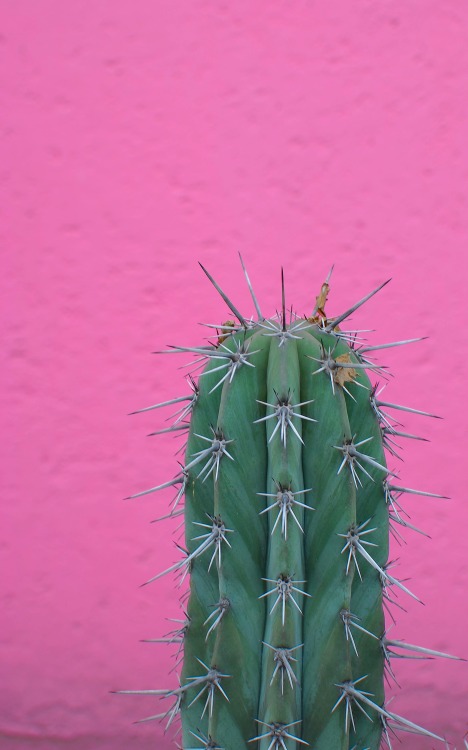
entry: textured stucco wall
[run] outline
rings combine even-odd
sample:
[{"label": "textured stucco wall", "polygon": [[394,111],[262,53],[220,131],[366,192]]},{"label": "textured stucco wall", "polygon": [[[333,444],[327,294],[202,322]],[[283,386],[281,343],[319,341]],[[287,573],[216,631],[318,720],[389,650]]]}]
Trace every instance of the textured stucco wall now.
[{"label": "textured stucco wall", "polygon": [[[225,319],[225,308],[195,264],[202,260],[247,314],[252,312],[236,255],[241,249],[263,307],[272,313],[279,304],[279,265],[285,266],[288,297],[301,313],[309,310],[332,261],[335,265],[329,309],[337,313],[391,275],[393,282],[353,318],[357,328],[376,328],[373,343],[429,334],[427,341],[380,356],[396,375],[386,390],[391,400],[434,411],[445,419],[404,418],[405,426],[432,441],[408,445],[400,469],[404,483],[451,495],[451,501],[407,499],[412,522],[431,533],[432,540],[408,533],[409,546],[392,548],[400,558],[399,577],[409,576],[425,607],[403,597],[394,636],[467,656],[466,366],[467,340],[466,281],[468,150],[468,5],[458,0],[271,0],[263,2],[210,0],[94,0],[3,0],[0,4],[0,111],[3,155],[0,163],[3,342],[1,406],[3,444],[1,520],[0,745],[2,749],[144,750],[174,747],[156,723],[133,725],[132,721],[160,710],[152,699],[111,696],[110,689],[176,686],[173,662],[162,646],[138,643],[172,629],[165,617],[178,617],[178,595],[169,579],[141,588],[141,583],[176,559],[169,527],[150,525],[172,494],[124,503],[121,498],[175,475],[174,440],[143,437],[162,423],[162,415],[125,416],[130,410],[185,393],[181,361],[149,354],[169,343],[197,344],[204,333],[196,323]],[[400,689],[391,708],[450,737],[460,750],[468,722],[468,670],[464,662],[397,663]],[[435,743],[402,734],[402,750],[429,748]]]}]

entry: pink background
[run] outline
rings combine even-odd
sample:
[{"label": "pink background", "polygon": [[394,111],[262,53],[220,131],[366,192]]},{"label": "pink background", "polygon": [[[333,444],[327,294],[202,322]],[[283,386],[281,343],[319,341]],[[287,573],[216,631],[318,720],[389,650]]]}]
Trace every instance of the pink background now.
[{"label": "pink background", "polygon": [[[173,627],[165,618],[179,616],[177,593],[169,578],[140,589],[140,584],[177,559],[170,527],[148,523],[166,510],[172,492],[124,503],[123,497],[173,477],[178,466],[173,455],[177,440],[144,435],[164,425],[164,413],[126,417],[127,412],[186,392],[180,359],[150,354],[170,343],[196,345],[207,334],[197,323],[225,320],[227,310],[196,265],[202,260],[248,316],[253,312],[236,255],[241,250],[263,307],[272,314],[280,302],[279,267],[284,264],[288,298],[300,313],[309,311],[332,261],[335,265],[328,311],[336,315],[389,276],[393,282],[352,319],[356,327],[377,329],[371,343],[428,335],[430,340],[379,355],[396,376],[385,391],[388,399],[441,414],[443,421],[408,416],[404,425],[432,441],[407,445],[400,478],[408,485],[447,494],[452,500],[406,499],[412,522],[430,532],[432,541],[409,531],[407,547],[392,549],[402,562],[397,571],[424,600],[425,608],[408,599],[390,635],[467,657],[466,362],[468,322],[465,255],[468,244],[468,4],[454,0],[269,0],[265,2],[214,0],[3,1],[0,48],[2,258],[1,303],[4,312],[2,409],[4,453],[1,523],[0,744],[1,749],[142,750],[174,747],[157,723],[131,723],[161,709],[158,700],[110,695],[110,689],[176,686],[168,648],[138,641],[161,636]],[[397,662],[399,683],[391,709],[446,735],[460,749],[468,724],[468,665],[461,661]],[[401,750],[432,749],[437,743],[402,733]]]}]

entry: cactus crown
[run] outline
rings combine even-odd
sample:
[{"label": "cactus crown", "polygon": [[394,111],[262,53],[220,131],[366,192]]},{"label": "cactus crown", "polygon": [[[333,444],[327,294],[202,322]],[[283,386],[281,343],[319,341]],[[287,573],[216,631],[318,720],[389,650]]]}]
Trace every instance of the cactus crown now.
[{"label": "cactus crown", "polygon": [[133,691],[161,695],[171,701],[168,711],[151,718],[164,718],[168,727],[181,716],[183,750],[206,748],[213,750],[294,750],[308,746],[318,750],[377,750],[382,740],[391,748],[393,735],[398,728],[442,740],[439,736],[392,712],[385,702],[384,677],[393,678],[392,656],[448,655],[387,638],[383,610],[395,602],[397,592],[417,598],[393,573],[388,557],[389,530],[399,535],[398,527],[416,528],[404,520],[399,503],[402,493],[441,496],[400,486],[396,474],[387,467],[384,449],[397,456],[395,437],[417,437],[400,431],[388,408],[424,413],[381,400],[378,385],[370,382],[368,371],[385,377],[386,369],[373,363],[371,352],[420,339],[373,346],[363,345],[358,332],[343,331],[340,324],[382,287],[384,283],[338,317],[329,318],[325,311],[330,275],[323,284],[310,317],[300,317],[286,310],[283,282],[281,311],[273,318],[264,319],[243,264],[258,319],[245,319],[204,268],[205,272],[237,319],[216,327],[219,335],[214,346],[174,347],[170,351],[194,354],[196,367],[204,367],[197,382],[189,375],[191,394],[149,408],[178,404],[173,427],[158,432],[177,431],[187,435],[185,461],[176,477],[133,498],[172,486],[176,492],[168,518],[184,514],[186,548],[180,561],[150,579],[149,583],[172,571],[190,583],[184,621],[166,640],[178,644],[184,658],[179,687],[173,690]]}]

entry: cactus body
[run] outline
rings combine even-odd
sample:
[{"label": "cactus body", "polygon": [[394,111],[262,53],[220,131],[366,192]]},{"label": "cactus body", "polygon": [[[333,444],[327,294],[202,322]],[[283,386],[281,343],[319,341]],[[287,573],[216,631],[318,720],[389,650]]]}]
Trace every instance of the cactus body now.
[{"label": "cactus body", "polygon": [[391,712],[385,705],[384,678],[395,643],[385,637],[384,609],[397,589],[414,596],[387,567],[390,522],[405,524],[398,512],[397,499],[403,491],[386,465],[384,448],[392,450],[392,436],[399,434],[392,418],[385,412],[365,369],[381,371],[366,355],[371,348],[357,345],[355,336],[341,331],[339,325],[360,303],[338,318],[328,319],[324,311],[329,286],[326,279],[311,318],[286,317],[283,288],[283,312],[270,320],[264,319],[252,291],[259,320],[245,320],[210,277],[240,322],[226,324],[215,346],[177,350],[193,352],[206,364],[172,429],[188,429],[184,467],[172,483],[178,491],[171,515],[181,513],[180,498],[185,494],[185,557],[162,574],[175,571],[182,578],[191,576],[185,621],[176,637],[183,640],[183,664],[179,689],[155,692],[173,701],[165,716],[169,725],[181,713],[183,749],[208,748],[221,750],[296,750],[309,746],[316,750],[376,750],[398,728],[442,738]]}]

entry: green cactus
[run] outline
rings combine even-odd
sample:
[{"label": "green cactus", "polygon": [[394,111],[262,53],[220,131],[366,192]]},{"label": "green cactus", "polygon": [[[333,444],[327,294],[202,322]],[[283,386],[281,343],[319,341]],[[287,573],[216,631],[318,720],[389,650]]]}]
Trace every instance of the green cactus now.
[{"label": "green cactus", "polygon": [[167,727],[181,716],[183,750],[206,748],[213,750],[295,750],[309,746],[315,750],[375,750],[399,728],[443,739],[392,712],[385,704],[384,677],[395,650],[417,651],[419,655],[448,655],[386,638],[384,612],[396,588],[414,596],[391,572],[387,561],[390,524],[410,526],[401,515],[398,499],[406,492],[442,497],[399,486],[395,474],[387,468],[384,448],[395,454],[394,436],[415,437],[399,431],[386,409],[407,409],[381,401],[365,370],[385,376],[385,369],[372,363],[368,352],[411,341],[373,346],[358,344],[356,334],[340,330],[340,323],[382,287],[384,283],[343,314],[330,319],[325,312],[329,278],[325,281],[309,319],[286,313],[283,283],[282,311],[271,320],[263,317],[244,268],[258,320],[246,320],[205,270],[238,321],[220,326],[221,335],[213,346],[175,347],[171,351],[188,352],[206,366],[188,396],[148,408],[179,404],[173,430],[188,431],[185,465],[175,479],[132,497],[172,486],[178,490],[169,517],[184,514],[186,553],[179,562],[150,579],[149,583],[172,571],[191,582],[185,620],[178,631],[167,639],[184,649],[180,686],[172,690],[121,691],[151,693],[172,700],[169,709],[153,718],[165,718]]}]

